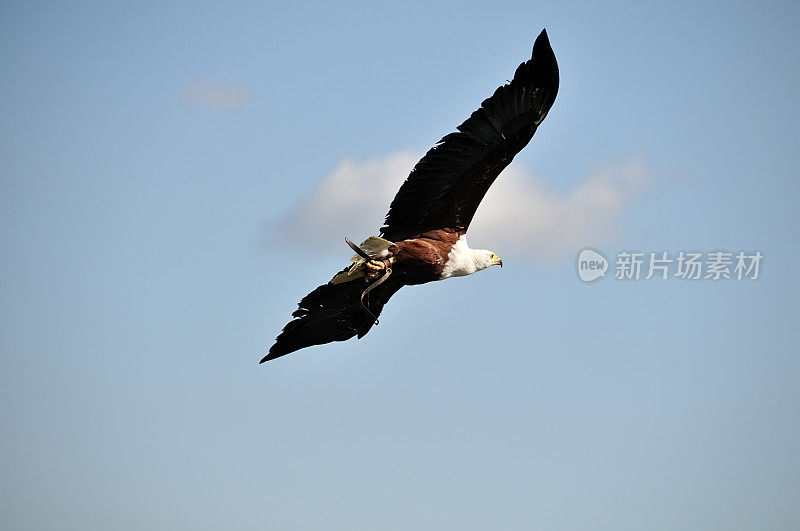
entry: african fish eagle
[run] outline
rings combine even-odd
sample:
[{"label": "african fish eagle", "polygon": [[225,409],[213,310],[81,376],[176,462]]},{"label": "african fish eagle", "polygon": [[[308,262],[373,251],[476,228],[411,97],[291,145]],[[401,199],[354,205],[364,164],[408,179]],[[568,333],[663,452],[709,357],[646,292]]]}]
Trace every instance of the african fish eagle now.
[{"label": "african fish eagle", "polygon": [[372,328],[387,301],[402,287],[471,274],[502,262],[494,252],[468,248],[466,232],[479,204],[493,182],[519,151],[526,146],[548,113],[556,97],[559,84],[558,65],[544,29],[534,43],[531,59],[519,65],[511,82],[500,87],[454,132],[441,139],[415,166],[392,201],[379,236],[371,236],[358,247],[347,240],[356,253],[348,267],[304,297],[262,362],[274,359],[306,347],[363,336]]}]

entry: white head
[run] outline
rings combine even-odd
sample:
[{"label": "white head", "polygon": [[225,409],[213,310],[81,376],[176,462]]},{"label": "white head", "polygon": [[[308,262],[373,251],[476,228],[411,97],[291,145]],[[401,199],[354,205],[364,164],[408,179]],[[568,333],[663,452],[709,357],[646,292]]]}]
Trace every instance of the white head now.
[{"label": "white head", "polygon": [[502,267],[502,260],[494,252],[487,250],[473,250],[475,263],[476,263],[476,270],[481,270],[497,264]]},{"label": "white head", "polygon": [[502,261],[496,254],[488,250],[470,249],[467,244],[466,239],[463,235],[452,248],[448,255],[448,259],[442,272],[441,279],[457,276],[463,276],[471,274],[494,265],[498,265],[502,266]]}]

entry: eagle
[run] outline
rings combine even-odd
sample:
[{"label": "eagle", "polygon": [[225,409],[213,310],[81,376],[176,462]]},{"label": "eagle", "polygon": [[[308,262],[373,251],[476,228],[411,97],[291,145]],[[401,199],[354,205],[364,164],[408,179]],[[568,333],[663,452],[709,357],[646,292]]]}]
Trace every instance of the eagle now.
[{"label": "eagle", "polygon": [[500,87],[464,122],[434,145],[415,166],[393,199],[379,236],[371,236],[359,245],[346,241],[356,253],[350,264],[330,280],[302,298],[292,320],[285,326],[261,363],[272,360],[306,347],[363,336],[375,325],[385,304],[402,287],[471,274],[495,265],[502,266],[502,261],[493,251],[469,248],[466,233],[480,203],[491,185],[518,152],[527,145],[553,105],[559,87],[559,70],[546,31],[542,30],[534,44],[531,57],[517,68],[511,81]]}]

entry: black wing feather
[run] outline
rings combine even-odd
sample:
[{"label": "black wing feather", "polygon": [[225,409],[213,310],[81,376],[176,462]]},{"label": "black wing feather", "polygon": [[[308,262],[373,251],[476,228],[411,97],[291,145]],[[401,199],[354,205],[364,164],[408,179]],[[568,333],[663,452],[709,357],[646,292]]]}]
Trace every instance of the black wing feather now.
[{"label": "black wing feather", "polygon": [[559,80],[558,66],[544,29],[535,41],[531,59],[518,67],[511,82],[498,88],[455,132],[445,136],[419,161],[394,198],[380,232],[383,237],[392,241],[408,239],[430,230],[443,229],[466,231],[484,195],[500,173],[530,140],[552,106],[558,90]]},{"label": "black wing feather", "polygon": [[[300,301],[298,309],[292,313],[295,318],[286,325],[267,355],[262,359],[260,363],[274,359],[309,346],[350,339],[357,335],[360,339],[370,330],[375,321],[363,311],[360,299],[361,295],[368,285],[366,279],[358,279],[337,284],[330,283],[319,286]],[[402,282],[389,278],[381,285],[373,289],[365,300],[373,314],[377,317],[390,297],[402,287]]]}]

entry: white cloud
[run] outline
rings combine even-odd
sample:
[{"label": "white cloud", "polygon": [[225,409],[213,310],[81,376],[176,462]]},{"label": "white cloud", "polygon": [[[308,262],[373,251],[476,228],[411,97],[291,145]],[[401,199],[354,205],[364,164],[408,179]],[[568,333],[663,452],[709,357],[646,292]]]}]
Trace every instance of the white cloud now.
[{"label": "white cloud", "polygon": [[490,246],[500,252],[522,253],[547,260],[573,255],[582,247],[602,246],[620,238],[622,234],[621,219],[626,208],[651,177],[642,159],[629,159],[610,163],[599,163],[571,189],[563,191],[554,189],[519,165],[511,164],[494,184],[481,204],[470,228],[470,241],[480,246]]},{"label": "white cloud", "polygon": [[[645,165],[641,159],[629,159],[611,163],[599,163],[571,189],[561,191],[551,187],[518,164],[510,165],[494,184],[481,204],[469,230],[469,239],[472,247],[490,248],[502,255],[522,254],[547,261],[573,255],[579,249],[586,246],[601,246],[617,239],[621,234],[620,220],[625,209],[650,177]],[[394,195],[421,155],[405,151],[362,162],[347,158],[303,200],[269,228],[269,243],[277,243],[315,252],[326,251],[342,251],[344,235],[358,241],[378,231]]]},{"label": "white cloud", "polygon": [[419,158],[418,154],[407,151],[363,162],[348,158],[339,163],[338,167],[315,188],[308,197],[295,206],[277,222],[269,227],[269,243],[278,243],[315,252],[322,250],[341,250],[344,245],[343,237],[348,236],[354,240],[361,241],[370,235],[377,234],[385,216],[392,198]]},{"label": "white cloud", "polygon": [[251,91],[245,86],[233,84],[226,84],[210,83],[203,81],[195,81],[187,87],[183,94],[183,98],[190,104],[198,106],[221,110],[239,108],[249,103],[252,99]]}]

